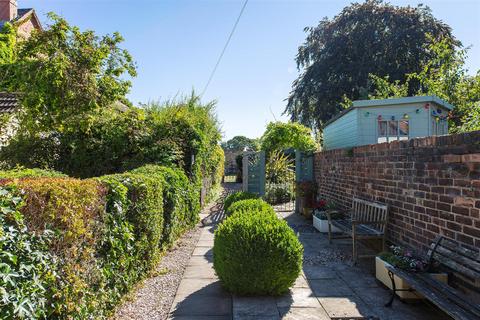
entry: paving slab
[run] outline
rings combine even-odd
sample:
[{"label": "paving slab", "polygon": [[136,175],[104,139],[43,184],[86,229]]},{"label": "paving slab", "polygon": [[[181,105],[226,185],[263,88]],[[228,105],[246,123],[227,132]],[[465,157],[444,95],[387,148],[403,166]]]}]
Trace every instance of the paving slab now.
[{"label": "paving slab", "polygon": [[302,273],[296,280],[293,286],[295,288],[309,288],[309,285],[307,281],[303,275]]},{"label": "paving slab", "polygon": [[367,274],[363,271],[360,271],[355,268],[355,269],[346,270],[342,271],[337,271],[337,273],[350,287],[355,288],[378,287],[377,283],[374,276]]},{"label": "paving slab", "polygon": [[319,308],[321,307],[316,297],[310,288],[292,288],[288,293],[281,296],[275,298],[276,303],[278,308],[295,307],[304,307]]},{"label": "paving slab", "polygon": [[325,279],[309,280],[309,284],[316,297],[345,297],[355,295],[354,291],[341,279]]},{"label": "paving slab", "polygon": [[171,308],[171,316],[227,316],[231,314],[232,302],[231,297],[225,296],[226,297],[213,296],[198,294],[193,294],[186,297],[176,297]]},{"label": "paving slab", "polygon": [[322,297],[318,298],[320,303],[330,318],[335,319],[341,318],[342,319],[362,319],[376,316],[374,313],[360,298],[353,296],[348,297]]},{"label": "paving slab", "polygon": [[188,263],[188,266],[196,266],[209,265],[213,265],[213,256],[209,255],[200,255],[196,256],[191,256],[191,257]]},{"label": "paving slab", "polygon": [[193,266],[187,266],[187,267],[184,272],[183,277],[185,279],[193,278],[194,279],[217,279],[213,265],[209,264],[206,264],[202,266],[201,265]]},{"label": "paving slab", "polygon": [[192,254],[194,256],[213,256],[213,251],[211,247],[199,247],[197,246],[194,250]]},{"label": "paving slab", "polygon": [[223,288],[221,284],[218,280],[212,279],[187,279],[182,280],[177,290],[176,296],[181,297],[185,297],[189,296],[193,294],[200,294],[212,296],[227,296],[228,294]]},{"label": "paving slab", "polygon": [[230,315],[226,316],[190,316],[192,315],[184,316],[177,316],[173,315],[168,318],[168,320],[231,320],[232,318]]},{"label": "paving slab", "polygon": [[283,320],[330,320],[330,319],[323,308],[313,308],[295,307],[291,307],[283,308],[279,307],[280,318]]},{"label": "paving slab", "polygon": [[208,247],[213,248],[214,243],[213,239],[209,239],[205,240],[199,240],[197,244],[198,247]]},{"label": "paving slab", "polygon": [[274,297],[247,297],[233,296],[233,315],[234,319],[245,319],[248,317],[273,317],[279,317],[279,313],[277,307]]},{"label": "paving slab", "polygon": [[336,271],[331,268],[319,266],[303,266],[303,271],[307,280],[324,279],[331,279],[338,278]]}]

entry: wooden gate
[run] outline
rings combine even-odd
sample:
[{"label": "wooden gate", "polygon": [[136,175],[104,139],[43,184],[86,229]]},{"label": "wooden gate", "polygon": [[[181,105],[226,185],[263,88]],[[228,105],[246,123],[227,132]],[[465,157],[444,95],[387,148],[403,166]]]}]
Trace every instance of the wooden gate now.
[{"label": "wooden gate", "polygon": [[245,152],[243,156],[243,191],[254,193],[262,197],[265,195],[265,154],[264,150],[259,152]]}]

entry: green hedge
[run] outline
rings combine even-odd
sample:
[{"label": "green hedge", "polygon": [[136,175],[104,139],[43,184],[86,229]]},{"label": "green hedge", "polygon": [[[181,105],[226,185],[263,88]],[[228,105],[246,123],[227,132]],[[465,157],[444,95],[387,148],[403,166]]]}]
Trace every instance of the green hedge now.
[{"label": "green hedge", "polygon": [[[7,292],[0,290],[0,314],[8,319],[26,318],[37,319],[102,319],[107,318],[121,297],[156,266],[164,250],[185,231],[196,224],[200,207],[198,191],[190,182],[182,170],[148,165],[130,172],[83,180],[59,177],[44,177],[2,180],[0,184],[0,202],[2,209],[0,213],[0,270],[1,274],[18,273],[22,266],[31,266],[29,270],[24,270],[21,279],[0,277],[0,288],[7,288]],[[27,305],[18,307],[26,301]],[[23,246],[28,241],[29,247]]]},{"label": "green hedge", "polygon": [[227,196],[224,201],[224,205],[223,208],[225,212],[228,212],[230,206],[234,203],[238,201],[250,199],[258,199],[258,195],[252,193],[240,191],[241,192],[236,192]]},{"label": "green hedge", "polygon": [[36,168],[31,169],[29,168],[18,167],[11,170],[0,170],[0,179],[15,179],[19,178],[40,177],[67,177],[67,176],[57,171],[40,169]]},{"label": "green hedge", "polygon": [[226,210],[227,215],[231,215],[240,212],[244,212],[259,211],[263,212],[267,214],[275,214],[275,212],[271,206],[268,203],[261,199],[249,199],[245,200],[242,200],[235,202],[229,206],[227,212]]},{"label": "green hedge", "polygon": [[215,233],[213,253],[214,257],[214,268],[219,278],[226,289],[233,293],[243,295],[279,295],[285,293],[294,283],[301,271],[302,267],[303,248],[295,234],[285,221],[279,219],[268,210],[244,212],[242,214],[234,214],[221,223]]}]

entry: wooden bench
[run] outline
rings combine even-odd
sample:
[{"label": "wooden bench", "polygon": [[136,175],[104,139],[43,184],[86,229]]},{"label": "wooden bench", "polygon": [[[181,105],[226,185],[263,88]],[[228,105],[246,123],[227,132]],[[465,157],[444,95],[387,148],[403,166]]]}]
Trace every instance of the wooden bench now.
[{"label": "wooden bench", "polygon": [[[476,320],[480,319],[480,303],[471,301],[467,296],[458,290],[444,283],[434,279],[428,272],[418,273],[408,272],[388,265],[387,269],[392,283],[392,295],[386,306],[391,307],[397,291],[403,291],[395,287],[394,275],[404,279],[411,288],[407,291],[414,291],[419,293],[454,319],[459,320]],[[438,236],[432,244],[427,253],[426,260],[428,262],[427,271],[431,269],[435,261],[449,273],[454,273],[473,285],[473,289],[479,290],[480,283],[480,250],[477,248],[466,248],[451,240]]]},{"label": "wooden bench", "polygon": [[[357,241],[367,239],[377,239],[382,240],[382,250],[385,251],[386,235],[386,228],[388,221],[388,205],[354,198],[352,204],[352,208],[351,212],[341,219],[332,219],[332,212],[327,212],[328,225],[329,231],[329,241],[332,242],[332,239],[345,238],[347,237],[352,238],[353,246],[352,259],[355,265],[358,259],[359,258],[368,257],[372,257],[375,255],[358,255],[357,246]],[[332,226],[334,226],[341,230],[345,236],[339,236],[333,237],[332,232]]]}]

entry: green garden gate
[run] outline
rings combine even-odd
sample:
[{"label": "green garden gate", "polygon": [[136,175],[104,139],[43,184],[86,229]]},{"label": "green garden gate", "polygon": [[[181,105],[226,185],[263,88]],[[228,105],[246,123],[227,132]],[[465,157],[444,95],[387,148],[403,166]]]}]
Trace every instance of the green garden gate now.
[{"label": "green garden gate", "polygon": [[[273,185],[266,182],[266,159],[264,150],[259,152],[245,152],[243,155],[243,190],[249,192],[257,194],[262,197],[265,197],[266,188],[276,187]],[[286,182],[295,190],[294,195],[296,192],[296,184],[308,181],[313,181],[313,153],[302,152],[297,150],[295,153],[295,176],[291,182]],[[295,209],[296,213],[300,211],[298,198],[298,193],[289,201],[275,206],[277,210],[284,211],[290,211]]]},{"label": "green garden gate", "polygon": [[254,193],[262,197],[265,195],[265,154],[264,150],[259,152],[245,152],[243,156],[243,191]]}]

